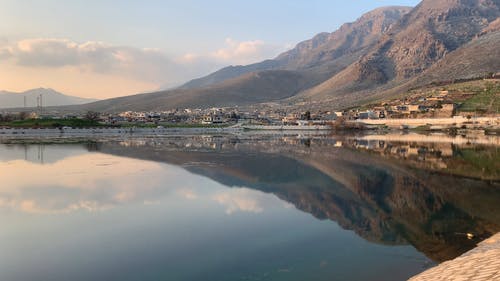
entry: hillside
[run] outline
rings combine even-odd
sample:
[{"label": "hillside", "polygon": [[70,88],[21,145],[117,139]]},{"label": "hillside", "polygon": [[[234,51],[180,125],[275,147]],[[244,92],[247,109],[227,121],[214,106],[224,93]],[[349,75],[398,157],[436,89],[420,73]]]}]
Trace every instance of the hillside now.
[{"label": "hillside", "polygon": [[77,109],[103,111],[144,110],[183,108],[201,108],[255,104],[272,101],[294,106],[298,109],[340,109],[394,96],[412,88],[421,87],[433,82],[476,77],[492,72],[500,72],[499,59],[500,0],[423,0],[416,8],[400,7],[390,7],[380,8],[367,13],[354,22],[345,24],[332,33],[321,33],[273,59],[246,66],[230,66],[206,76],[189,82],[177,89],[114,99],[94,103]]},{"label": "hillside", "polygon": [[176,108],[203,107],[246,105],[264,102],[281,100],[295,94],[299,91],[311,86],[310,79],[306,76],[298,72],[279,70],[281,71],[268,71],[256,73],[250,73],[215,85],[197,89],[187,90],[182,89],[152,93],[142,94],[106,100],[93,103],[78,107],[79,110],[86,110],[116,112],[132,110],[140,111],[159,110],[164,110]]},{"label": "hillside", "polygon": [[343,24],[339,29],[331,33],[321,33],[309,40],[300,43],[293,49],[278,56],[276,59],[290,69],[305,69],[325,64],[329,65],[336,60],[341,58],[365,54],[368,48],[375,46],[380,39],[406,14],[411,11],[411,7],[400,7],[395,6],[379,8],[362,15],[356,22]]},{"label": "hillside", "polygon": [[[367,54],[341,72],[322,83],[302,93],[298,97],[310,100],[316,100],[341,98],[352,93],[363,93],[364,98],[373,93],[380,92],[379,87],[391,88],[400,85],[424,72],[440,60],[451,55],[454,51],[475,38],[500,16],[500,1],[490,1],[482,0],[468,1],[446,0],[424,0],[389,30],[386,36]],[[445,68],[452,63],[456,65],[460,65],[462,55],[457,54],[449,60],[449,65],[434,66],[434,73],[446,72]],[[471,60],[476,69],[486,68],[491,62]],[[478,43],[476,49],[486,48],[484,52],[494,51],[491,45]],[[470,49],[464,52],[470,58],[475,50]],[[499,61],[497,57],[492,61]],[[461,69],[463,73],[468,69]],[[439,80],[445,78],[435,77]],[[362,91],[371,91],[367,93]]]},{"label": "hillside", "polygon": [[229,66],[219,70],[204,77],[192,80],[179,87],[178,89],[193,89],[202,87],[206,87],[212,85],[247,74],[253,72],[263,71],[267,70],[278,69],[280,65],[279,61],[271,60],[267,60],[262,62],[248,65],[244,66]]},{"label": "hillside", "polygon": [[389,89],[382,89],[367,98],[360,98],[358,101],[360,104],[367,100],[379,100],[391,98],[412,89],[420,88],[435,83],[450,83],[450,82],[484,77],[492,73],[497,73],[500,69],[500,48],[497,47],[500,45],[500,31],[493,31],[479,36],[455,51],[451,53],[421,74],[405,83]]},{"label": "hillside", "polygon": [[189,89],[208,86],[252,72],[281,69],[297,71],[300,70],[306,70],[310,73],[314,73],[324,79],[338,72],[365,54],[369,47],[374,46],[384,33],[404,15],[410,11],[412,7],[382,7],[367,13],[362,16],[354,22],[344,24],[337,30],[331,33],[324,32],[320,33],[309,40],[304,41],[300,43],[294,48],[280,55],[273,59],[245,66],[230,66],[222,69],[202,78],[192,80],[180,87],[182,89]]},{"label": "hillside", "polygon": [[354,22],[345,24],[336,31],[331,33],[322,33],[309,40],[300,43],[293,49],[278,56],[277,58],[246,66],[232,66],[224,68],[205,77],[193,80],[176,89],[107,100],[90,104],[86,106],[77,108],[70,107],[71,110],[83,110],[108,111],[168,109],[180,107],[205,107],[236,105],[242,105],[281,100],[297,94],[329,78],[357,60],[379,41],[384,33],[404,15],[412,9],[408,7],[387,7],[374,10],[364,15]]},{"label": "hillside", "polygon": [[0,108],[20,108],[24,107],[24,102],[26,97],[26,107],[35,107],[39,104],[38,100],[41,94],[43,106],[52,106],[75,105],[83,104],[93,102],[97,100],[93,99],[88,99],[66,95],[62,94],[52,89],[39,88],[30,90],[20,93],[9,92],[5,91],[0,91]]}]

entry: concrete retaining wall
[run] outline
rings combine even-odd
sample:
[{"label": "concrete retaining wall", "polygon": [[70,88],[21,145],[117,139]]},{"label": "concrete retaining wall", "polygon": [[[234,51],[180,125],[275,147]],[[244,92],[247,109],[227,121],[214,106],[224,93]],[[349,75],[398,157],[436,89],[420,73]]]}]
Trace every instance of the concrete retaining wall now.
[{"label": "concrete retaining wall", "polygon": [[496,146],[500,146],[500,137],[496,136],[486,136],[482,135],[474,136],[460,136],[438,135],[425,135],[413,133],[408,134],[395,134],[373,135],[368,135],[364,136],[356,137],[357,140],[361,140],[379,142],[377,141],[399,142],[412,143],[410,142],[421,143],[451,143],[456,145],[477,144]]},{"label": "concrete retaining wall", "polygon": [[356,122],[368,125],[376,125],[399,126],[403,125],[414,126],[422,126],[427,125],[446,126],[455,125],[460,126],[466,124],[477,124],[487,126],[500,126],[500,117],[480,117],[468,119],[462,116],[458,116],[451,118],[429,118],[407,119],[375,119],[357,120]]},{"label": "concrete retaining wall", "polygon": [[477,248],[451,261],[445,262],[408,280],[411,281],[493,281],[500,281],[500,233],[479,244]]},{"label": "concrete retaining wall", "polygon": [[186,133],[190,134],[213,133],[234,133],[239,132],[243,129],[237,128],[95,128],[75,129],[71,128],[59,129],[46,128],[38,129],[2,128],[0,131],[0,136],[73,136],[96,135],[103,135],[107,136],[124,135],[136,134],[141,135],[166,135],[174,133]]}]

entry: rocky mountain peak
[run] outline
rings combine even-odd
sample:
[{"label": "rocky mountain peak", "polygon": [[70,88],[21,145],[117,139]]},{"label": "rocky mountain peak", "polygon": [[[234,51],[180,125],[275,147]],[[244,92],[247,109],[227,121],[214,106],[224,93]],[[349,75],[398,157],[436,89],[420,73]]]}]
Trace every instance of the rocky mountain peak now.
[{"label": "rocky mountain peak", "polygon": [[[385,73],[392,72],[393,76],[387,79],[404,79],[409,78],[424,71],[434,63],[472,39],[485,29],[489,24],[500,16],[500,1],[492,0],[425,0],[393,26],[386,37],[379,43],[379,47],[362,59],[361,64],[384,61],[388,66],[392,65],[393,69],[389,71],[385,68]],[[362,68],[374,69],[365,64]]]},{"label": "rocky mountain peak", "polygon": [[410,11],[412,7],[391,6],[376,9],[365,14],[354,22],[344,24],[337,30],[331,33],[321,33],[309,40],[304,41],[300,43],[293,49],[278,56],[276,59],[286,65],[288,69],[300,69],[312,67],[341,57],[347,54],[355,53],[376,43],[381,37],[394,24],[404,15]]}]

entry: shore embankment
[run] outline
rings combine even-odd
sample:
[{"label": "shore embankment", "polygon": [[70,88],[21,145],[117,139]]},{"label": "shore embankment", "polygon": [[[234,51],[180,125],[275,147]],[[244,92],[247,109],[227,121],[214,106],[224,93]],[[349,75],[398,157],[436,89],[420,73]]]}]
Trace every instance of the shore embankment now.
[{"label": "shore embankment", "polygon": [[454,136],[442,133],[422,134],[412,132],[403,134],[404,133],[397,133],[377,134],[369,134],[354,137],[357,141],[361,140],[369,142],[378,142],[382,141],[387,142],[403,142],[408,143],[412,142],[417,143],[450,143],[454,145],[463,145],[472,144],[477,145],[500,146],[500,137],[495,135],[490,136],[486,135],[463,135]]},{"label": "shore embankment", "polygon": [[101,127],[97,128],[0,128],[0,136],[14,137],[19,136],[62,136],[69,137],[76,136],[74,137],[85,136],[110,136],[133,135],[165,135],[179,133],[195,134],[208,133],[235,133],[241,131],[241,129],[228,127],[224,128],[202,128],[204,127],[196,128],[137,128],[133,127],[127,128],[110,128]]},{"label": "shore embankment", "polygon": [[357,120],[354,122],[366,125],[395,127],[398,128],[402,126],[408,126],[409,128],[423,126],[450,127],[454,127],[459,128],[463,126],[468,127],[493,127],[500,128],[500,116],[490,117],[473,117],[469,118],[462,116],[456,116],[451,118],[421,118],[389,119],[369,119]]},{"label": "shore embankment", "polygon": [[445,262],[418,275],[408,280],[410,281],[446,281],[450,280],[457,281],[500,281],[500,232],[492,237],[480,243],[476,248],[453,260]]}]

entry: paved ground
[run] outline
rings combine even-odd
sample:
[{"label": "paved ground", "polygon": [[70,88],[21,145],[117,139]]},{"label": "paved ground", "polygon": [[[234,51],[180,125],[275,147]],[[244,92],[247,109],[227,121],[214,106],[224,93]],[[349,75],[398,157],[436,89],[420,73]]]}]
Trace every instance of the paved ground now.
[{"label": "paved ground", "polygon": [[451,261],[445,262],[420,274],[408,280],[410,281],[483,281],[500,281],[500,232],[494,236],[480,243],[478,247]]}]

